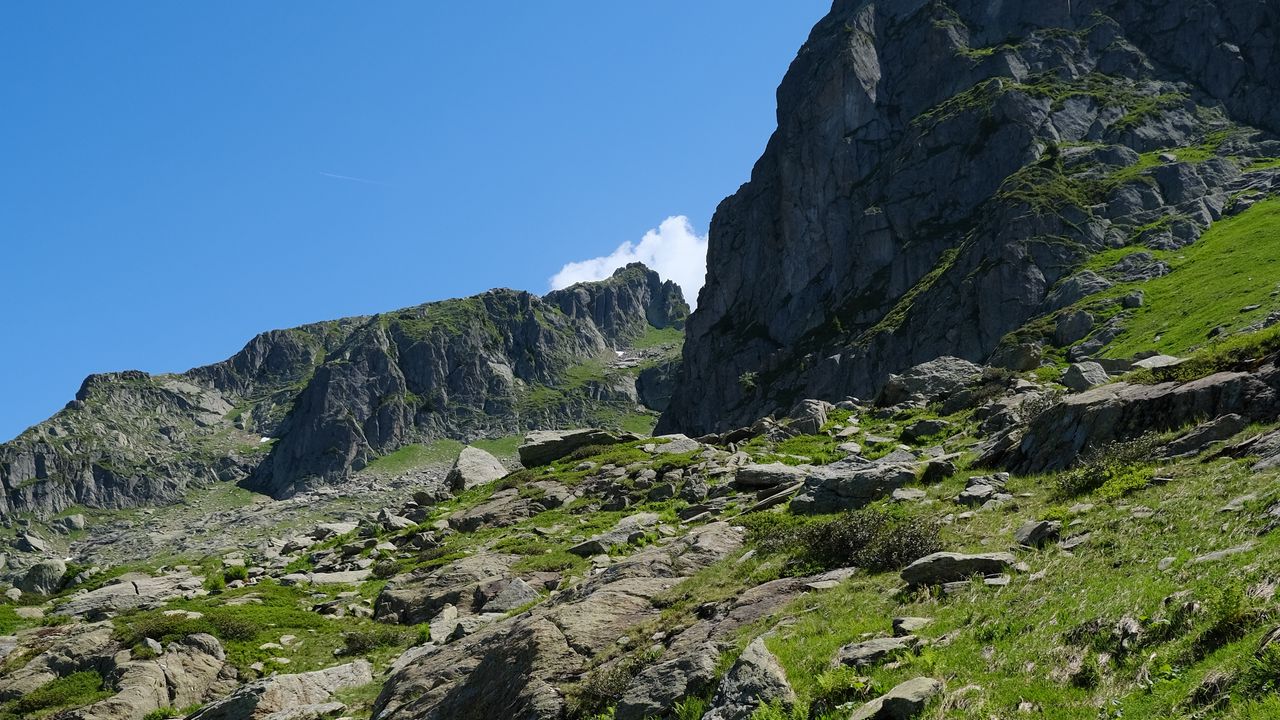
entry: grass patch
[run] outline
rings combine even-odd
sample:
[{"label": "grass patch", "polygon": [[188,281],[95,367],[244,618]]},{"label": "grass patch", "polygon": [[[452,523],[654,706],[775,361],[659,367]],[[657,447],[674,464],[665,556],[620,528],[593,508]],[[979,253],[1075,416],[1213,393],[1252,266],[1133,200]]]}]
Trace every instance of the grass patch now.
[{"label": "grass patch", "polygon": [[97,671],[87,670],[74,673],[54,680],[28,693],[10,704],[11,710],[15,717],[33,718],[45,716],[59,710],[83,706],[110,696],[114,694],[105,687],[104,679]]},{"label": "grass patch", "polygon": [[[1197,242],[1175,253],[1160,253],[1172,270],[1168,275],[1140,284],[1146,301],[1125,324],[1124,332],[1105,350],[1108,357],[1130,357],[1141,351],[1152,350],[1178,355],[1209,343],[1209,332],[1219,327],[1229,332],[1261,320],[1275,303],[1270,293],[1280,286],[1280,199],[1271,199],[1259,203],[1237,216],[1225,219],[1211,226]],[[1242,308],[1258,304],[1262,309],[1242,314]]]},{"label": "grass patch", "polygon": [[440,439],[427,444],[415,444],[407,445],[391,453],[375,459],[364,468],[365,472],[387,475],[398,475],[428,465],[449,463],[456,459],[463,447],[462,443],[449,439]]}]

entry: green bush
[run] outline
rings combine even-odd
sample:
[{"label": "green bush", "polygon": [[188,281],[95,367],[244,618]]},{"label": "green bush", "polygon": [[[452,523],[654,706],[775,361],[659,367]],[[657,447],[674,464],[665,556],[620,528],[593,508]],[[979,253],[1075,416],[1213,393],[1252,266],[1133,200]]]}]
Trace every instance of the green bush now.
[{"label": "green bush", "polygon": [[1060,496],[1069,498],[1106,488],[1105,495],[1111,498],[1119,497],[1147,485],[1153,476],[1149,468],[1151,460],[1161,444],[1157,435],[1148,434],[1132,440],[1114,442],[1091,451],[1082,456],[1076,467],[1060,474],[1056,480],[1057,490]]},{"label": "green bush", "polygon": [[78,672],[53,680],[26,694],[14,703],[13,708],[20,717],[30,716],[41,712],[55,709],[82,706],[111,695],[111,691],[104,689],[103,677],[97,672],[92,670]]},{"label": "green bush", "polygon": [[223,572],[223,577],[226,582],[240,581],[242,582],[248,580],[248,572],[246,567],[242,566],[227,566]]},{"label": "green bush", "polygon": [[792,555],[805,570],[823,570],[854,566],[874,573],[899,569],[924,556],[940,550],[939,527],[933,520],[870,508],[841,514],[829,519],[811,519],[784,513],[764,513],[743,519],[748,531],[748,541],[761,551],[767,553],[783,552]]},{"label": "green bush", "polygon": [[382,647],[388,647],[406,643],[409,639],[409,634],[399,629],[391,627],[380,627],[367,630],[360,630],[344,633],[342,654],[350,656],[364,655]]},{"label": "green bush", "polygon": [[205,590],[211,593],[217,593],[223,591],[226,586],[226,582],[222,574],[214,573],[207,576],[203,586]]}]

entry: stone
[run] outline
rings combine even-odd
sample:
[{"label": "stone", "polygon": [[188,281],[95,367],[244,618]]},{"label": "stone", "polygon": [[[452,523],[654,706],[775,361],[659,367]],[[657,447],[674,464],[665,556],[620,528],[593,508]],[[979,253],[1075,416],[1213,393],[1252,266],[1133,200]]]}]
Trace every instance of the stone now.
[{"label": "stone", "polygon": [[644,720],[660,716],[686,697],[700,693],[711,687],[716,679],[716,667],[720,653],[714,644],[704,643],[676,653],[674,657],[646,667],[629,686],[617,705],[614,716],[615,720]]},{"label": "stone", "polygon": [[939,584],[966,580],[975,575],[987,576],[1000,574],[1014,567],[1017,561],[1012,554],[1003,552],[979,554],[966,554],[947,552],[938,552],[916,560],[901,572],[902,579],[913,587]]},{"label": "stone", "polygon": [[1242,415],[1230,413],[1201,424],[1167,445],[1164,451],[1166,457],[1179,457],[1195,455],[1205,450],[1214,443],[1227,440],[1245,430],[1250,423]]},{"label": "stone", "polygon": [[913,635],[908,634],[886,638],[876,638],[847,645],[843,647],[837,652],[836,661],[841,664],[856,668],[861,668],[879,663],[896,655],[914,650],[920,641]]},{"label": "stone", "polygon": [[455,492],[464,490],[494,481],[507,475],[507,470],[496,457],[484,450],[471,446],[463,448],[446,477],[446,481]]},{"label": "stone", "polygon": [[1080,362],[1069,365],[1062,377],[1061,383],[1072,391],[1082,392],[1092,387],[1107,383],[1110,379],[1108,374],[1098,362]]},{"label": "stone", "polygon": [[1025,523],[1014,533],[1014,541],[1020,545],[1030,547],[1039,547],[1048,542],[1056,541],[1062,531],[1062,523],[1058,521],[1037,521],[1033,520]]},{"label": "stone", "polygon": [[876,404],[883,407],[894,406],[907,402],[924,405],[941,400],[976,382],[981,376],[981,368],[971,362],[956,357],[945,356],[917,365],[899,375],[891,375],[876,400]]},{"label": "stone", "polygon": [[904,428],[901,434],[901,440],[908,442],[918,442],[922,439],[941,434],[951,427],[951,423],[938,419],[922,419]]},{"label": "stone", "polygon": [[886,694],[864,705],[849,716],[849,720],[907,720],[918,717],[924,710],[929,701],[941,693],[944,685],[939,681],[929,678],[916,678],[902,683],[896,686]]},{"label": "stone", "polygon": [[927,498],[927,493],[923,490],[912,488],[898,488],[893,491],[891,495],[891,499],[896,502],[919,502]]},{"label": "stone", "polygon": [[743,466],[738,469],[734,480],[736,486],[747,489],[764,489],[788,486],[804,480],[807,475],[806,468],[776,462],[767,464],[752,464]]},{"label": "stone", "polygon": [[927,626],[933,622],[931,618],[915,617],[906,616],[894,618],[892,622],[892,632],[895,637],[902,637],[912,635]]},{"label": "stone", "polygon": [[817,435],[827,422],[827,414],[834,407],[829,403],[820,400],[806,399],[796,404],[788,414],[790,428],[802,434],[809,435]]},{"label": "stone", "polygon": [[1056,324],[1053,337],[1054,344],[1060,347],[1065,347],[1085,338],[1094,327],[1094,318],[1090,313],[1083,311],[1073,311],[1060,315]]},{"label": "stone", "polygon": [[611,445],[624,441],[623,436],[596,429],[582,429],[563,431],[537,431],[527,434],[522,445],[517,449],[521,464],[529,468],[542,466],[564,457],[579,448],[594,445]]},{"label": "stone", "polygon": [[293,709],[330,703],[334,692],[363,686],[373,682],[372,666],[364,659],[351,663],[317,671],[292,675],[274,675],[242,685],[226,697],[209,704],[189,716],[188,720],[264,720]]},{"label": "stone", "polygon": [[63,577],[66,573],[66,566],[63,561],[55,559],[41,561],[31,566],[16,585],[23,592],[44,595],[54,594],[59,588]]},{"label": "stone", "polygon": [[902,463],[866,464],[846,460],[813,469],[803,488],[790,504],[792,511],[801,514],[822,514],[857,509],[879,499],[886,497],[895,490],[917,480],[915,465]]},{"label": "stone", "polygon": [[480,612],[489,613],[504,613],[511,612],[540,599],[538,592],[521,578],[511,578],[498,594],[483,604]]},{"label": "stone", "polygon": [[709,711],[703,716],[703,720],[749,720],[759,707],[777,701],[784,707],[789,707],[795,703],[796,697],[779,662],[767,648],[763,637],[758,637],[750,643],[729,671],[712,701]]}]

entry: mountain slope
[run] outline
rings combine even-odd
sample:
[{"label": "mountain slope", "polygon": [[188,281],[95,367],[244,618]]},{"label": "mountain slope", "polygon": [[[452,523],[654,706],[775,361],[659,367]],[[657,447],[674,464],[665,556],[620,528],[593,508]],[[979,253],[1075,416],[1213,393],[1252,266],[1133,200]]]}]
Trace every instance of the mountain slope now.
[{"label": "mountain slope", "polygon": [[[113,508],[178,501],[189,487],[218,480],[240,481],[274,495],[290,494],[304,481],[338,481],[375,458],[411,442],[503,436],[530,428],[592,423],[615,427],[643,409],[641,375],[679,346],[677,332],[688,312],[677,287],[635,264],[598,283],[585,283],[541,297],[502,289],[471,298],[434,303],[369,318],[354,318],[264,333],[227,361],[176,375],[153,376],[137,371],[90,376],[67,408],[0,447],[0,516],[25,511],[47,516],[74,505]],[[655,332],[663,341],[620,358],[616,352],[640,345]]]},{"label": "mountain slope", "polygon": [[[1175,4],[1091,1],[1030,4],[904,1],[840,3],[819,23],[778,90],[779,127],[747,184],[720,206],[712,223],[707,279],[691,322],[675,398],[659,429],[702,433],[742,425],[804,397],[871,396],[892,373],[944,354],[1033,368],[1042,357],[1061,362],[1083,337],[1052,338],[1056,322],[1082,300],[1113,282],[1079,273],[1095,254],[1118,247],[1170,251],[1192,242],[1223,215],[1243,209],[1237,201],[1275,188],[1280,84],[1280,10],[1271,3],[1184,2]],[[1123,317],[1095,344],[1076,352],[1072,360],[1096,354],[1122,330]]]}]

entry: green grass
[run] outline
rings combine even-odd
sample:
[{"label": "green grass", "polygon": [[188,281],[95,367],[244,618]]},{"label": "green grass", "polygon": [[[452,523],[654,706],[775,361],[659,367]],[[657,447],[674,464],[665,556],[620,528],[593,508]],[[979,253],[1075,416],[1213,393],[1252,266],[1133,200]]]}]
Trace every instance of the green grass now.
[{"label": "green grass", "polygon": [[666,328],[660,329],[649,326],[642,335],[630,343],[631,347],[635,349],[648,349],[664,347],[678,347],[683,344],[684,336],[684,331],[676,328]]},{"label": "green grass", "polygon": [[365,472],[387,475],[396,475],[428,465],[452,463],[464,447],[459,441],[448,439],[440,439],[425,445],[419,444],[407,445],[391,453],[375,459],[364,468]]},{"label": "green grass", "polygon": [[1247,167],[1246,171],[1250,172],[1273,169],[1280,168],[1280,158],[1264,158],[1255,160]]},{"label": "green grass", "polygon": [[[1159,253],[1172,269],[1169,275],[1139,284],[1145,295],[1145,303],[1126,324],[1124,332],[1105,350],[1108,357],[1130,357],[1141,351],[1152,350],[1178,355],[1209,342],[1209,331],[1220,326],[1233,330],[1262,319],[1275,304],[1270,292],[1280,287],[1280,198],[1259,203],[1240,215],[1217,222],[1195,243],[1175,253]],[[1243,307],[1257,304],[1263,308],[1250,313],[1240,313]]]},{"label": "green grass", "polygon": [[518,453],[518,448],[523,442],[523,435],[516,434],[497,438],[478,439],[470,444],[475,447],[486,451],[501,459],[514,459]]},{"label": "green grass", "polygon": [[44,717],[62,709],[80,707],[110,696],[114,693],[105,689],[103,677],[96,671],[88,670],[73,673],[49,682],[30,692],[18,699],[0,707],[0,718],[6,717],[37,718]]}]

